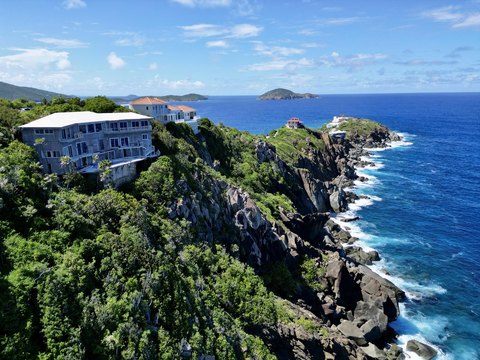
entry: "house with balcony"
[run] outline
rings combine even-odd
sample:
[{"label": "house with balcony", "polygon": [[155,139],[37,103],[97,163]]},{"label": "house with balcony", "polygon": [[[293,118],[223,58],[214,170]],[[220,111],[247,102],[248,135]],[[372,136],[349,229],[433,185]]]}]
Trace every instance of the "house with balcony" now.
[{"label": "house with balcony", "polygon": [[152,137],[151,117],[130,112],[120,113],[97,113],[86,111],[80,112],[62,112],[49,115],[21,126],[23,141],[36,149],[44,172],[62,174],[71,171],[77,171],[81,173],[98,173],[98,163],[103,160],[109,160],[111,164],[112,176],[112,181],[117,185],[134,177],[136,173],[136,164],[150,157],[159,156],[152,144]]},{"label": "house with balcony", "polygon": [[143,97],[132,101],[128,105],[129,109],[133,110],[139,113],[150,117],[163,123],[173,122],[180,123],[185,123],[192,127],[194,133],[198,133],[198,123],[199,117],[198,117],[195,109],[185,105],[170,105],[163,100],[155,97]]},{"label": "house with balcony", "polygon": [[288,128],[293,129],[304,128],[304,124],[303,123],[299,118],[293,117],[287,121],[287,122],[285,126]]}]

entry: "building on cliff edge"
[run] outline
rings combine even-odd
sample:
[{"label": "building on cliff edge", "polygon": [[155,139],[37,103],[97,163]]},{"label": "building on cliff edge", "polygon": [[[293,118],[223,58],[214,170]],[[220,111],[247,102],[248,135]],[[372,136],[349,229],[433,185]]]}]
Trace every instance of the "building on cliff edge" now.
[{"label": "building on cliff edge", "polygon": [[293,117],[287,121],[287,122],[285,126],[291,129],[304,128],[304,126],[303,122],[298,119],[299,118]]},{"label": "building on cliff edge", "polygon": [[86,174],[99,174],[98,164],[105,159],[109,161],[111,173],[110,178],[113,183],[118,186],[125,182],[130,181],[136,176],[136,164],[159,154],[152,145],[152,134],[151,117],[130,112],[118,113],[96,113],[87,111],[79,112],[62,112],[49,115],[21,126],[23,141],[36,149],[44,172],[62,175],[68,172],[75,171]]},{"label": "building on cliff edge", "polygon": [[199,117],[198,117],[195,109],[184,105],[178,105],[176,106],[170,105],[165,101],[156,97],[142,97],[144,98],[139,98],[132,101],[128,104],[128,108],[139,113],[150,117],[163,123],[173,122],[180,123],[185,123],[192,127],[195,134],[198,134],[198,123]]}]

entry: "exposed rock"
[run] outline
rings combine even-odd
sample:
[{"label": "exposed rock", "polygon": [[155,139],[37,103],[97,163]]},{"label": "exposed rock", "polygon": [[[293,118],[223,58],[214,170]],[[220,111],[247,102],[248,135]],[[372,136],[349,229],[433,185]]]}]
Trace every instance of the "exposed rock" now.
[{"label": "exposed rock", "polygon": [[383,312],[380,305],[376,304],[369,303],[362,301],[358,301],[354,313],[354,319],[357,324],[359,324],[363,334],[365,338],[368,342],[375,342],[381,339],[383,335],[387,330],[388,318]]},{"label": "exposed rock", "polygon": [[373,344],[369,343],[368,346],[365,346],[361,348],[363,352],[371,358],[373,359],[386,360],[387,358],[385,352]]},{"label": "exposed rock", "polygon": [[364,337],[362,331],[352,322],[347,320],[343,320],[337,327],[338,330],[345,336],[350,339],[354,340],[358,345],[362,346],[367,344],[367,342]]},{"label": "exposed rock", "polygon": [[348,203],[346,199],[346,195],[343,189],[339,188],[338,190],[333,192],[329,197],[330,205],[333,210],[338,213],[338,212],[342,212],[347,210],[348,208]]},{"label": "exposed rock", "polygon": [[260,163],[267,162],[273,160],[277,158],[275,146],[272,145],[264,141],[257,141],[256,144],[255,150],[258,162]]},{"label": "exposed rock", "polygon": [[432,359],[433,358],[437,355],[437,351],[432,347],[416,340],[409,340],[407,343],[406,349],[415,353],[423,359],[428,360]]},{"label": "exposed rock", "polygon": [[366,252],[361,248],[356,246],[346,247],[346,254],[355,261],[361,264],[366,265],[370,265],[375,261],[379,261],[380,259],[378,252],[374,250]]},{"label": "exposed rock", "polygon": [[398,316],[400,312],[398,302],[399,301],[405,299],[405,293],[389,281],[377,274],[367,267],[359,264],[358,267],[349,268],[349,271],[353,274],[361,289],[363,301],[378,304],[382,309],[384,314],[388,316],[388,321],[394,321]]}]

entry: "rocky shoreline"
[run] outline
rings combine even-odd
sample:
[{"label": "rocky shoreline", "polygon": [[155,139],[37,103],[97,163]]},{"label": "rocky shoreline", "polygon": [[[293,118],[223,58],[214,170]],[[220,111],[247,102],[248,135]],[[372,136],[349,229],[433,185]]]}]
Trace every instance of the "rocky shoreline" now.
[{"label": "rocky shoreline", "polygon": [[[308,328],[295,322],[279,323],[273,326],[253,328],[249,330],[261,338],[276,357],[280,359],[404,359],[405,355],[395,343],[396,333],[388,325],[400,315],[399,303],[405,300],[405,293],[391,282],[373,271],[367,266],[380,259],[376,251],[365,251],[354,244],[357,239],[351,235],[347,228],[343,228],[331,218],[330,211],[338,212],[345,222],[358,220],[341,215],[348,209],[349,204],[361,198],[349,189],[353,187],[356,180],[365,181],[356,174],[356,168],[374,165],[365,159],[369,148],[389,147],[392,142],[402,140],[399,136],[382,126],[365,136],[353,133],[345,139],[334,140],[326,133],[319,133],[325,145],[324,150],[307,149],[295,167],[284,162],[277,154],[275,147],[266,141],[256,141],[256,158],[259,163],[267,162],[274,165],[286,183],[295,184],[297,188],[288,195],[299,213],[291,213],[280,208],[279,219],[268,219],[248,193],[240,188],[219,180],[197,179],[204,182],[208,180],[212,195],[209,207],[205,207],[200,193],[186,196],[170,205],[169,218],[184,217],[194,225],[201,222],[208,224],[199,236],[212,240],[216,229],[232,226],[241,234],[239,257],[256,269],[257,273],[264,274],[272,265],[284,263],[292,274],[298,273],[305,258],[315,259],[316,265],[323,273],[316,278],[315,290],[310,286],[301,285],[292,297],[282,297],[281,301],[296,318],[306,319],[312,326]],[[215,161],[207,154],[203,154],[203,160],[215,169]],[[186,194],[192,193],[187,184],[180,184]],[[226,237],[219,240],[228,245],[230,238]]]}]

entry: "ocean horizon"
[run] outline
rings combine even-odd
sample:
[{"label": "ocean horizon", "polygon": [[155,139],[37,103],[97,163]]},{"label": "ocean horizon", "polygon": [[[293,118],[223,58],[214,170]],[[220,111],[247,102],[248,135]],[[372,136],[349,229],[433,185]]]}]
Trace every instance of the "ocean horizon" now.
[{"label": "ocean horizon", "polygon": [[[404,346],[409,339],[418,339],[434,346],[439,352],[438,359],[479,359],[480,329],[480,246],[480,230],[476,223],[480,215],[480,174],[475,169],[480,169],[480,93],[431,93],[427,94],[324,95],[317,99],[278,101],[260,101],[254,96],[226,96],[212,97],[205,101],[184,103],[196,108],[200,116],[210,118],[213,122],[263,135],[283,125],[291,117],[297,116],[309,127],[318,128],[334,116],[341,114],[372,119],[404,135],[404,142],[386,151],[371,150],[374,166],[358,170],[370,180],[365,183],[357,183],[356,192],[371,197],[350,206],[349,212],[360,217],[359,221],[348,224],[353,235],[359,238],[358,244],[378,251],[382,259],[371,267],[407,292],[407,299],[402,305],[401,317],[391,325],[399,334],[399,344]],[[415,359],[415,354],[407,353],[410,359]]]}]

